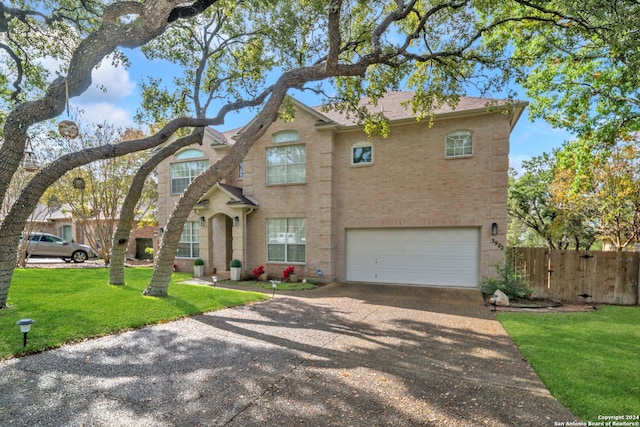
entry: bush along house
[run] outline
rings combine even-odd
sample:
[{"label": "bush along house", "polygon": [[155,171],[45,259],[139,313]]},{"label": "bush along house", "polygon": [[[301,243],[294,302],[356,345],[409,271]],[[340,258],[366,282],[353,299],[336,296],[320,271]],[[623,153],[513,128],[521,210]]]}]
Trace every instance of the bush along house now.
[{"label": "bush along house", "polygon": [[[401,104],[413,95],[409,92],[389,92],[377,105],[390,120],[390,132],[386,138],[368,136],[361,126],[341,114],[292,100],[296,108],[295,121],[275,121],[264,136],[256,142],[234,174],[210,189],[197,204],[184,228],[176,260],[179,269],[190,270],[194,258],[205,260],[205,275],[228,273],[230,259],[242,260],[242,277],[251,277],[254,268],[261,265],[270,278],[282,279],[283,270],[294,265],[297,277],[325,281],[411,284],[416,285],[478,288],[483,276],[493,276],[495,264],[503,258],[502,250],[507,226],[507,202],[509,136],[527,103],[496,102],[488,109],[489,99],[462,97],[455,108],[445,106],[436,111],[433,121],[416,119],[410,108]],[[233,144],[235,131],[222,133],[208,127],[203,145],[186,147],[159,165],[159,224],[165,224],[177,197],[198,173],[224,155]]]}]

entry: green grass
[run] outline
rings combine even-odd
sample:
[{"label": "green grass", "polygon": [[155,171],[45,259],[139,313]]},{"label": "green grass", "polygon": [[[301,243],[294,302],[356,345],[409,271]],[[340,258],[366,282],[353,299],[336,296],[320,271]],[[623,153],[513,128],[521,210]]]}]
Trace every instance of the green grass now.
[{"label": "green grass", "polygon": [[[8,309],[0,310],[0,359],[57,347],[66,343],[163,322],[218,309],[245,304],[268,298],[264,293],[228,290],[203,286],[179,283],[192,277],[190,273],[174,273],[167,298],[143,297],[142,292],[147,286],[152,274],[152,268],[130,268],[126,270],[126,286],[108,286],[108,268],[84,269],[43,269],[31,268],[15,270],[9,293]],[[28,343],[25,352],[22,345],[22,335],[15,323],[22,318],[32,318],[36,321],[28,335]]]},{"label": "green grass", "polygon": [[[288,282],[282,282],[277,284],[276,291],[295,291],[308,290],[317,288],[317,284],[309,282],[304,283],[302,282],[296,282],[292,283]],[[263,282],[254,280],[234,281],[228,281],[227,280],[219,282],[221,286],[229,285],[236,286],[240,286],[253,287],[255,288],[272,290],[273,288],[271,282]]]},{"label": "green grass", "polygon": [[522,313],[510,312],[498,314],[498,319],[552,394],[574,414],[584,421],[598,421],[598,415],[640,415],[640,366],[638,361],[640,356],[640,307],[603,306],[596,312],[552,314],[542,313]]}]

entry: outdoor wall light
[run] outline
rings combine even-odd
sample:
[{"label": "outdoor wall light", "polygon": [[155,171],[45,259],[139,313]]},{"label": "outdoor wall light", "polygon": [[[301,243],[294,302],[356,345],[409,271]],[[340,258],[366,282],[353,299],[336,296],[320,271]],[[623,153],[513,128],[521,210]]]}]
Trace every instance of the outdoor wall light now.
[{"label": "outdoor wall light", "polygon": [[493,235],[497,235],[498,233],[498,224],[495,222],[493,222],[491,226],[491,234]]},{"label": "outdoor wall light", "polygon": [[233,225],[234,227],[238,227],[239,225],[239,217],[237,216],[236,215],[233,219]]},{"label": "outdoor wall light", "polygon": [[202,215],[199,219],[199,224],[202,228],[205,224],[205,217],[203,216]]},{"label": "outdoor wall light", "polygon": [[16,322],[16,325],[20,326],[20,329],[23,334],[23,347],[26,347],[27,341],[27,335],[30,330],[31,326],[31,325],[36,322],[32,319],[27,318],[23,319],[20,319],[20,320]]}]

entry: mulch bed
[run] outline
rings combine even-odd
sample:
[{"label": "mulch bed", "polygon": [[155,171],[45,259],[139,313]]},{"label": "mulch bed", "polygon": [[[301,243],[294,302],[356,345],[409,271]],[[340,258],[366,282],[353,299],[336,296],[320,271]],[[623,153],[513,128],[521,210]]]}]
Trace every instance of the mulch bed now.
[{"label": "mulch bed", "polygon": [[[527,312],[550,313],[573,312],[588,312],[597,310],[597,306],[586,303],[582,304],[574,303],[564,303],[557,301],[546,299],[518,299],[514,300],[510,300],[510,306],[497,306],[495,310],[501,312]],[[490,302],[490,295],[483,294],[486,306],[490,307],[491,311],[495,309]]]},{"label": "mulch bed", "polygon": [[[500,306],[496,307],[496,311],[501,312],[526,312],[549,313],[578,312],[590,312],[598,310],[596,306],[588,304],[562,304],[558,306],[548,307],[543,306],[534,308],[528,307],[511,306],[503,307]],[[493,310],[493,306],[489,307]]]}]

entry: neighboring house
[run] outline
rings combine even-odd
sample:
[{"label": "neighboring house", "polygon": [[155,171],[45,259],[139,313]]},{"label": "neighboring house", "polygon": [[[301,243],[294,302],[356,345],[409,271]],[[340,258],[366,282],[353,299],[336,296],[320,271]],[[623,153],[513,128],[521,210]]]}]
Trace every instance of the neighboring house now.
[{"label": "neighboring house", "polygon": [[[74,228],[73,221],[70,213],[62,209],[38,204],[29,218],[24,232],[43,232],[57,235],[70,242],[74,241]],[[85,242],[76,242],[80,244]]]},{"label": "neighboring house", "polygon": [[[29,218],[24,231],[26,233],[41,232],[48,233],[59,236],[65,240],[76,243],[85,244],[89,244],[86,234],[94,232],[95,227],[100,224],[100,220],[93,218],[89,218],[83,223],[74,218],[70,208],[66,208],[48,207],[42,204],[38,204]],[[127,248],[126,257],[130,259],[147,259],[152,256],[145,252],[145,248],[154,248],[154,237],[157,232],[157,226],[148,226],[138,227],[135,223],[132,228],[131,237]],[[96,251],[97,248],[92,248]]]},{"label": "neighboring house", "polygon": [[[190,270],[194,257],[204,258],[206,275],[228,271],[231,258],[241,259],[244,276],[250,276],[253,268],[263,264],[270,277],[281,278],[283,269],[292,264],[300,278],[362,282],[464,287],[478,287],[483,276],[495,275],[495,264],[501,260],[507,225],[507,201],[509,136],[527,103],[502,105],[487,110],[485,99],[463,97],[455,109],[444,107],[438,110],[431,127],[428,120],[417,122],[409,107],[400,106],[413,95],[407,92],[391,92],[378,105],[391,120],[391,131],[387,138],[367,136],[361,127],[341,114],[307,106],[294,100],[297,109],[294,122],[276,121],[262,138],[255,143],[236,172],[209,190],[195,207],[184,229],[176,260],[180,269]],[[196,175],[226,153],[233,143],[234,131],[224,134],[207,128],[204,144],[185,148],[159,166],[159,224],[165,224],[177,198]]]}]

